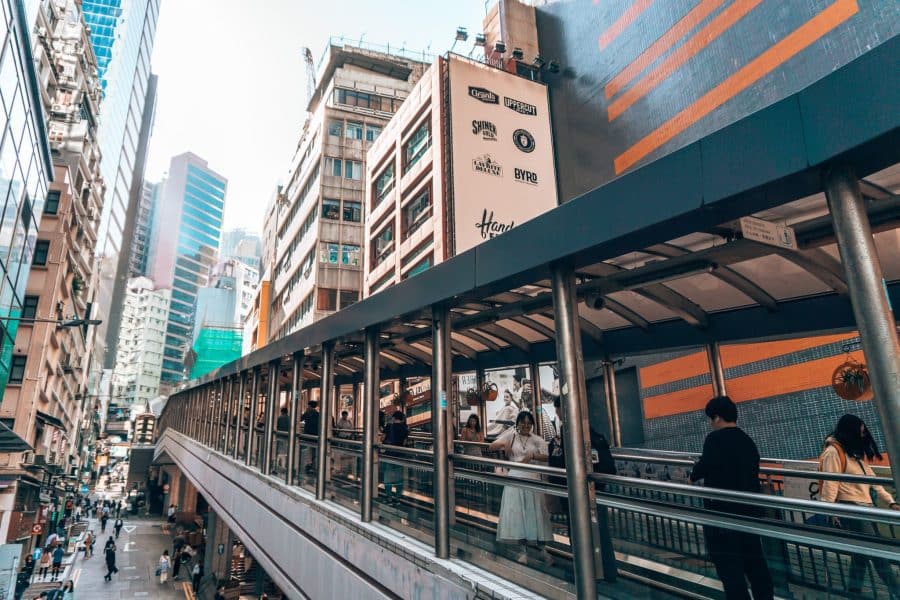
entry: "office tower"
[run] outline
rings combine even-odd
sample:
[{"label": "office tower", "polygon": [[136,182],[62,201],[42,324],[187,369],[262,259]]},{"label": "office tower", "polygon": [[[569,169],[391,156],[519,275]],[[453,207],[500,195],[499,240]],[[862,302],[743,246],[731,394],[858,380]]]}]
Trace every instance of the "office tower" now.
[{"label": "office tower", "polygon": [[198,291],[208,283],[211,268],[216,262],[219,248],[227,182],[225,178],[209,168],[206,161],[190,152],[171,158],[167,177],[160,192],[152,226],[153,234],[148,260],[150,277],[158,288],[172,287],[172,299],[169,313],[161,380],[165,384],[174,384],[184,380],[184,361],[193,339],[196,305]]},{"label": "office tower", "polygon": [[[84,0],[82,4],[85,20],[91,28],[91,41],[100,63],[100,74],[104,95],[101,108],[104,116],[99,133],[100,148],[103,157],[102,172],[106,187],[98,238],[99,277],[95,312],[106,316],[98,329],[94,368],[111,370],[115,359],[115,347],[125,285],[128,275],[128,261],[120,256],[120,251],[130,247],[129,221],[133,223],[141,190],[147,144],[152,126],[152,114],[155,101],[155,79],[150,72],[150,63],[159,12],[159,0]],[[96,374],[91,378],[95,381],[108,382],[110,373]],[[100,395],[104,403],[109,389],[93,389],[92,393]]]},{"label": "office tower", "polygon": [[140,199],[136,213],[134,229],[134,233],[128,258],[128,273],[130,277],[138,277],[147,275],[147,261],[150,243],[152,236],[152,225],[153,215],[158,198],[160,184],[144,181],[142,186]]},{"label": "office tower", "polygon": [[[83,322],[92,300],[93,256],[103,192],[97,134],[101,93],[94,58],[76,0],[55,0],[41,3],[35,15],[31,53],[25,63],[32,71],[29,83],[15,81],[20,58],[16,47],[9,48],[0,70],[9,68],[11,87],[0,87],[4,100],[16,98],[12,110],[22,110],[25,99],[39,100],[42,106],[33,106],[34,114],[47,114],[46,129],[53,166],[53,182],[45,193],[41,160],[36,156],[26,185],[3,178],[3,190],[8,218],[4,216],[4,245],[11,245],[4,281],[4,314],[9,316],[12,302],[21,302],[19,327],[3,327],[15,340],[8,386],[3,390],[1,412],[4,425],[34,448],[30,452],[5,454],[0,461],[0,474],[9,478],[13,493],[6,497],[27,508],[6,507],[0,500],[0,510],[33,511],[38,508],[37,495],[30,492],[43,484],[45,473],[75,476],[88,457],[81,450],[94,433],[84,416],[93,414],[85,394],[86,376],[94,331]],[[29,121],[21,121],[23,115],[9,122],[20,129],[14,136],[31,153],[39,153],[43,143],[34,134]],[[11,541],[31,539],[31,532],[24,533],[4,519],[0,525],[0,538]],[[18,168],[10,146],[3,145],[3,164]],[[27,257],[32,267],[11,270],[14,257]],[[26,32],[15,25],[14,34],[21,43],[30,41]],[[18,280],[8,288],[10,274],[18,272]],[[33,245],[33,255],[18,244]],[[29,86],[38,81],[40,87],[29,91]],[[31,214],[41,215],[39,226]],[[29,220],[24,230],[18,221]],[[17,220],[16,203],[22,206]]]},{"label": "office tower", "polygon": [[123,408],[124,420],[107,422],[107,433],[128,433],[131,413],[146,411],[151,401],[158,395],[171,293],[171,289],[155,289],[152,281],[146,277],[139,277],[129,280],[124,301],[122,322],[120,328],[120,336],[113,376],[113,395],[115,402],[110,404],[110,408]]},{"label": "office tower", "polygon": [[264,233],[264,255],[274,263],[263,265],[273,283],[270,339],[278,339],[306,324],[359,300],[362,280],[363,207],[366,151],[427,69],[421,53],[412,58],[386,52],[371,45],[331,42],[319,68],[320,77],[308,106],[310,116],[304,127],[292,162],[285,191],[276,195],[267,213],[268,224],[275,233],[270,237]]},{"label": "office tower", "polygon": [[247,265],[259,271],[261,266],[262,242],[259,235],[242,228],[225,231],[222,236],[222,240],[219,254],[223,258],[235,258]]}]

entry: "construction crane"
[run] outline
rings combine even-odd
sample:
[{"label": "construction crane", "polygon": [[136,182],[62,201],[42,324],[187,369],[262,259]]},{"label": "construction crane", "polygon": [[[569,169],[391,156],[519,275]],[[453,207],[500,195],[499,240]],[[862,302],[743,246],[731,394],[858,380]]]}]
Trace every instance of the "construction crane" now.
[{"label": "construction crane", "polygon": [[307,103],[311,100],[315,90],[315,68],[312,53],[309,47],[304,47],[300,49],[303,54],[305,64],[307,80]]}]

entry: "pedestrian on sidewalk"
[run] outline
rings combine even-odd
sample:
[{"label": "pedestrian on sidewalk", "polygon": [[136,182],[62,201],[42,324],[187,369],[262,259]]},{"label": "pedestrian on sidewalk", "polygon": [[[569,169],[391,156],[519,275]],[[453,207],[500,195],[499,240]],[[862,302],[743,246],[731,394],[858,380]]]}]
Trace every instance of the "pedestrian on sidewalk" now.
[{"label": "pedestrian on sidewalk", "polygon": [[101,520],[101,533],[105,533],[106,528],[109,517],[107,512],[104,512],[101,517],[100,522]]},{"label": "pedestrian on sidewalk", "polygon": [[159,560],[157,572],[160,578],[158,583],[163,584],[167,582],[169,573],[171,566],[171,562],[168,550],[164,550]]},{"label": "pedestrian on sidewalk", "polygon": [[[690,474],[691,483],[703,479],[705,487],[760,494],[759,469],[760,456],[754,441],[736,425],[738,413],[735,403],[728,396],[718,396],[708,401],[705,410],[712,431],[705,438],[702,455]],[[753,600],[771,600],[774,596],[774,584],[764,555],[760,536],[721,527],[704,526],[707,551],[723,586],[726,599],[749,599],[747,584],[749,580]],[[715,511],[759,518],[763,516],[761,508],[753,505],[716,500],[705,500],[706,508]]]},{"label": "pedestrian on sidewalk", "polygon": [[116,565],[116,548],[111,536],[107,543],[105,551],[105,560],[107,568],[107,572],[104,577],[105,581],[110,582],[113,574],[117,573],[118,569]]},{"label": "pedestrian on sidewalk", "polygon": [[85,536],[83,541],[84,545],[84,558],[86,559],[93,555],[93,549],[94,539],[92,531],[88,531]]},{"label": "pedestrian on sidewalk", "polygon": [[179,573],[182,565],[185,561],[185,554],[183,548],[179,547],[175,554],[173,558],[173,580],[179,580]]},{"label": "pedestrian on sidewalk", "polygon": [[115,538],[118,539],[122,528],[123,526],[123,521],[121,518],[117,518],[114,524]]},{"label": "pedestrian on sidewalk", "polygon": [[61,544],[55,548],[52,554],[52,564],[51,579],[56,580],[59,575],[64,555],[64,550]]},{"label": "pedestrian on sidewalk", "polygon": [[226,600],[225,593],[225,587],[224,585],[220,585],[215,592],[213,600]]},{"label": "pedestrian on sidewalk", "polygon": [[39,575],[42,580],[46,577],[48,570],[50,567],[52,557],[51,553],[51,549],[48,545],[43,551],[39,560]]},{"label": "pedestrian on sidewalk", "polygon": [[74,595],[74,584],[72,580],[68,580],[62,589],[62,600],[74,600],[75,596]]},{"label": "pedestrian on sidewalk", "polygon": [[192,572],[192,587],[195,594],[199,592],[200,585],[203,575],[203,567],[199,559],[194,565]]},{"label": "pedestrian on sidewalk", "polygon": [[34,559],[31,554],[28,554],[25,559],[25,561],[21,571],[23,574],[27,575],[29,581],[30,581],[34,571],[35,567],[35,563]]},{"label": "pedestrian on sidewalk", "polygon": [[117,501],[115,509],[116,513],[116,517],[119,518],[121,513],[122,505],[122,501]]},{"label": "pedestrian on sidewalk", "polygon": [[174,503],[168,507],[167,514],[167,520],[170,524],[175,522],[175,519],[176,507]]}]

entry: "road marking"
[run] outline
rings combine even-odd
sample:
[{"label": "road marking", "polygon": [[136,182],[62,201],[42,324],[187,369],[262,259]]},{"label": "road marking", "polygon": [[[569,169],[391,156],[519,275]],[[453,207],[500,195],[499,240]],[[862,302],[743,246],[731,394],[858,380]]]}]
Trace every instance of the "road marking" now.
[{"label": "road marking", "polygon": [[132,532],[138,527],[134,525],[126,525],[122,527],[125,531],[125,532],[130,534]]},{"label": "road marking", "polygon": [[127,542],[124,547],[123,550],[123,552],[129,552],[131,551],[130,546],[134,545],[137,542]]}]

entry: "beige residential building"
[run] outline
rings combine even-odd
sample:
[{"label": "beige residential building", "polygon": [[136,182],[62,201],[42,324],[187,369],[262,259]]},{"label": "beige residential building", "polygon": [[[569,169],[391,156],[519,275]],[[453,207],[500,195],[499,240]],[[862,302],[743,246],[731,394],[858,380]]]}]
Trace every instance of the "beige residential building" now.
[{"label": "beige residential building", "polygon": [[272,306],[269,341],[276,339],[359,300],[362,283],[363,205],[365,194],[366,153],[391,117],[400,107],[429,65],[413,56],[399,55],[386,48],[331,42],[318,68],[316,87],[308,106],[309,114],[289,170],[288,183],[270,204],[264,229],[263,271],[270,270]]},{"label": "beige residential building", "polygon": [[[14,493],[0,495],[0,511],[15,510],[11,505],[18,496],[27,497],[42,485],[59,485],[58,475],[78,475],[85,456],[81,454],[95,432],[90,422],[94,412],[85,393],[93,330],[78,323],[88,315],[97,280],[92,268],[104,188],[100,172],[100,153],[96,141],[99,102],[101,95],[93,50],[76,0],[53,0],[41,3],[34,32],[34,53],[54,164],[54,178],[46,198],[33,202],[42,212],[14,350],[13,367],[0,407],[0,416],[35,450],[22,453],[0,454],[0,474],[14,481]],[[4,517],[0,532],[3,540],[20,539],[20,527]]]}]

